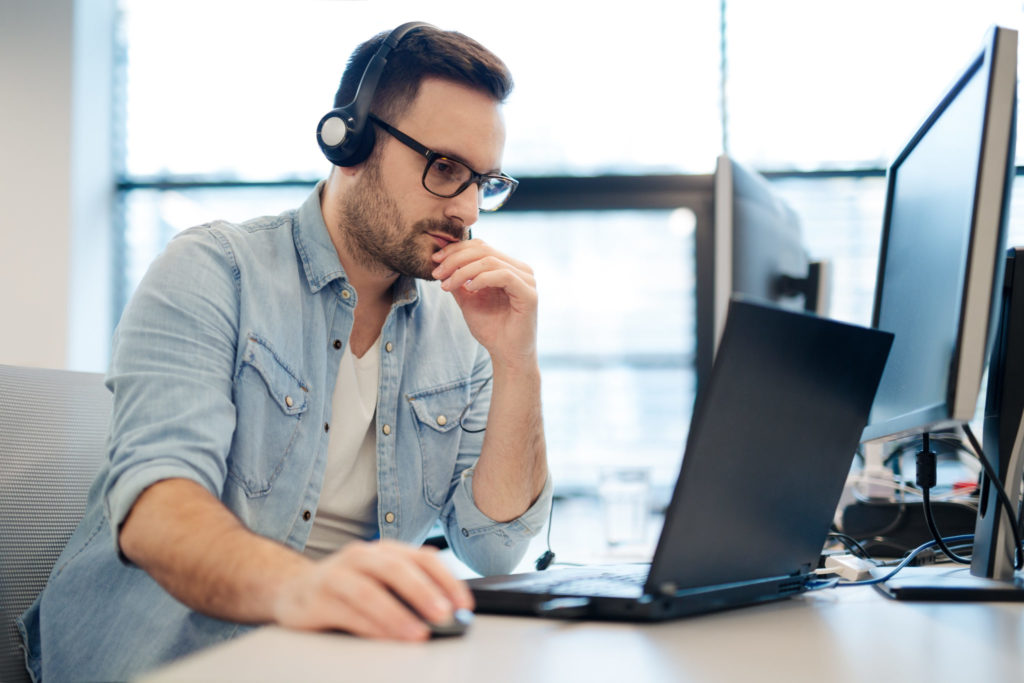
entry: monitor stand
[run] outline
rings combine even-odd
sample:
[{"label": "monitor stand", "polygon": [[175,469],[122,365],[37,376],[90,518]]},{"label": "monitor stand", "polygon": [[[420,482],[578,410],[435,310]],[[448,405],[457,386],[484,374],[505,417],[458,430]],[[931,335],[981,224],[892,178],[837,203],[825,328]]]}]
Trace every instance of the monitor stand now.
[{"label": "monitor stand", "polygon": [[[898,600],[929,601],[1024,601],[1024,580],[1019,575],[1007,580],[973,576],[968,566],[947,564],[942,566],[906,567],[894,577],[876,586],[885,595]],[[886,576],[892,569],[888,567],[873,569],[875,577]]]},{"label": "monitor stand", "polygon": [[[990,364],[984,419],[983,450],[988,461],[999,478],[1018,518],[1020,514],[1022,471],[1024,464],[1024,327],[1024,248],[1011,248],[1007,256],[997,334]],[[905,600],[997,601],[1024,601],[1024,580],[1013,566],[1014,537],[1004,508],[1000,503],[995,482],[983,474],[981,478],[979,508],[975,530],[971,566],[955,565],[904,568],[895,577],[877,586],[881,591],[894,598]],[[892,568],[878,568],[876,576],[885,576]]]}]

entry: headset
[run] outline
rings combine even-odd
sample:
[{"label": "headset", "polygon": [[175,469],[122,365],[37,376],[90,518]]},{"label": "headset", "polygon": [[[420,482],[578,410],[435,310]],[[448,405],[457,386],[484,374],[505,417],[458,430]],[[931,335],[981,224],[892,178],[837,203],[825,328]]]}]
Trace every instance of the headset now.
[{"label": "headset", "polygon": [[338,166],[354,166],[364,161],[372,150],[375,139],[374,127],[368,124],[369,109],[390,53],[406,35],[420,28],[435,28],[429,24],[421,22],[409,22],[399,26],[390,32],[367,65],[361,77],[353,100],[346,105],[332,109],[320,121],[317,128],[317,141],[324,154],[331,163]]}]

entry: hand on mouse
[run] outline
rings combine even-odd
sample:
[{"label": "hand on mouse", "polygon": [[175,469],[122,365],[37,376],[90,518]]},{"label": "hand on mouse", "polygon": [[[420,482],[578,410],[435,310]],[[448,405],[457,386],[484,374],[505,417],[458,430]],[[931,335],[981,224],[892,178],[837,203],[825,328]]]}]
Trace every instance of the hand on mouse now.
[{"label": "hand on mouse", "polygon": [[473,610],[473,597],[465,584],[451,575],[432,548],[418,548],[393,541],[383,540],[372,542],[353,542],[319,562],[311,562],[282,586],[275,600],[275,620],[283,626],[312,630],[336,629],[367,637],[406,640],[425,640],[432,634],[426,623],[445,624],[452,622],[456,610]]}]

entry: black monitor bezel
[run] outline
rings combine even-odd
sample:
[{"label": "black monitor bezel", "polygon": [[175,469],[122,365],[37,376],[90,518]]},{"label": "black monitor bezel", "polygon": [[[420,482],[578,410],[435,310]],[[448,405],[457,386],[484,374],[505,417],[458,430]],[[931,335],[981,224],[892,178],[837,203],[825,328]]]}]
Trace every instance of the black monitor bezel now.
[{"label": "black monitor bezel", "polygon": [[[886,200],[872,320],[872,326],[878,329],[883,300],[886,265],[897,178],[901,166],[967,85],[981,72],[987,76],[985,108],[981,146],[979,150],[979,169],[972,203],[971,224],[955,349],[944,403],[930,405],[883,421],[869,422],[862,436],[862,442],[889,440],[956,426],[972,420],[977,405],[983,376],[993,343],[1005,261],[1008,203],[1012,181],[1013,137],[1011,113],[1007,130],[997,130],[1003,122],[995,119],[1003,115],[1005,107],[993,107],[994,99],[1005,94],[1005,84],[996,80],[1005,78],[996,61],[1001,41],[1008,40],[1005,29],[992,29],[983,48],[970,62],[890,166],[887,175]],[[981,314],[987,316],[981,354],[977,353],[978,344],[964,345],[965,334],[977,334]],[[986,213],[991,208],[993,188],[997,186],[1000,195],[998,199],[999,213],[994,217]],[[1016,65],[1013,61],[1013,97],[1015,102]],[[978,299],[982,300],[984,313],[979,312]],[[968,359],[965,347],[973,354]]]}]

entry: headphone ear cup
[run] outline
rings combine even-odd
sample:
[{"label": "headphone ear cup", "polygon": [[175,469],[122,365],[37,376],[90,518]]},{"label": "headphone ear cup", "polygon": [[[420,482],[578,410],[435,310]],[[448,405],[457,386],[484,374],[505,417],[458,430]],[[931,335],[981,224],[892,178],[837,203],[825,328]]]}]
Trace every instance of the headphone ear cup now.
[{"label": "headphone ear cup", "polygon": [[333,164],[339,166],[354,166],[365,160],[372,150],[375,139],[375,132],[372,125],[364,125],[361,131],[353,130],[354,118],[345,107],[331,111],[322,118],[317,128],[317,141],[326,158]]},{"label": "headphone ear cup", "polygon": [[348,104],[334,109],[322,118],[317,128],[317,139],[322,151],[329,161],[338,166],[354,166],[366,160],[372,151],[376,137],[374,126],[369,120],[370,106],[390,53],[407,34],[417,29],[431,26],[420,22],[407,22],[389,33],[364,69],[354,99]]},{"label": "headphone ear cup", "polygon": [[372,125],[367,124],[359,134],[350,132],[349,137],[349,144],[346,145],[350,150],[344,162],[337,165],[346,166],[354,166],[363,162],[369,157],[375,144],[376,132]]}]

